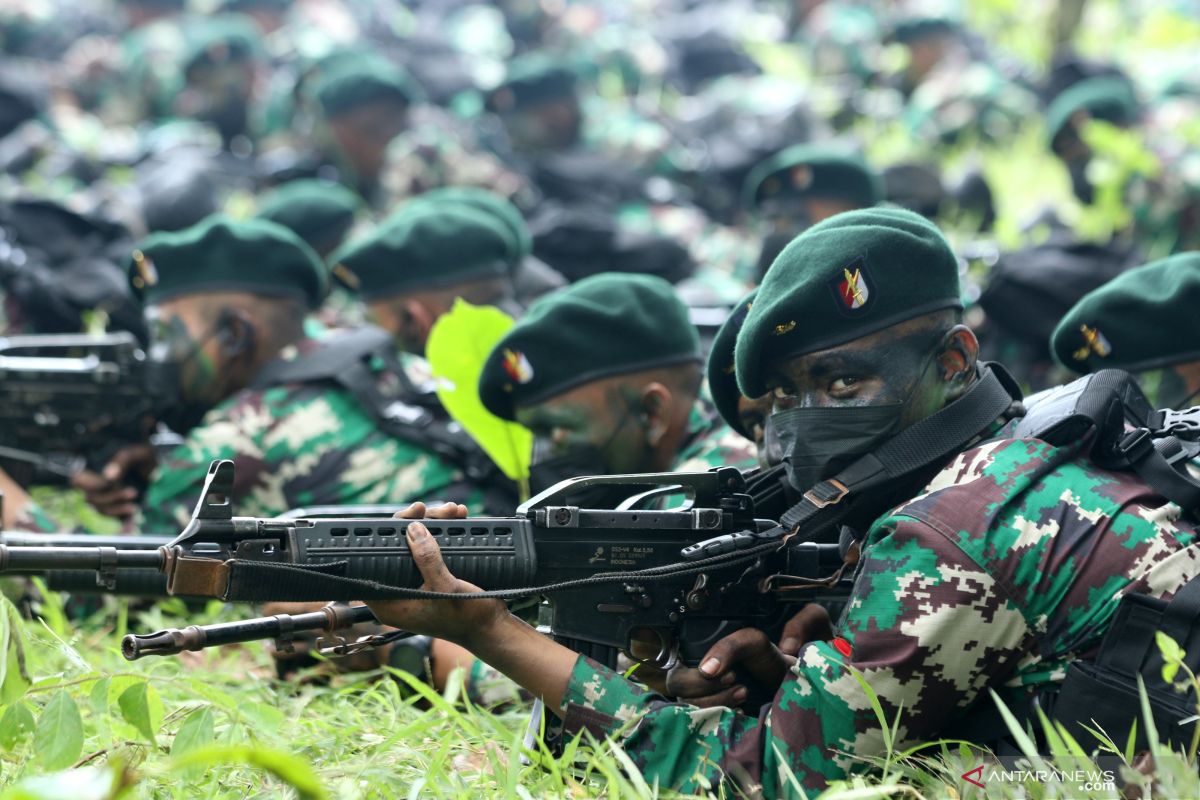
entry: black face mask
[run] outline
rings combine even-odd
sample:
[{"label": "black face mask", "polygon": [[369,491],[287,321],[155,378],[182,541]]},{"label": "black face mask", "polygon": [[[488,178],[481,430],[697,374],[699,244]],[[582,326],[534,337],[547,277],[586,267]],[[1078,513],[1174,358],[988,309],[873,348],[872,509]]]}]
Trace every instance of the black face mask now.
[{"label": "black face mask", "polygon": [[[529,480],[531,492],[535,495],[561,481],[577,477],[606,475],[611,473],[605,454],[634,412],[629,409],[602,445],[588,444],[573,446],[558,456],[547,456],[541,443],[535,442]],[[572,491],[567,497],[571,504],[591,508],[611,508],[628,495],[628,489],[616,490],[610,487],[600,486]]]},{"label": "black face mask", "polygon": [[789,481],[797,491],[804,492],[822,480],[832,477],[859,458],[873,451],[901,430],[904,413],[933,358],[926,363],[904,400],[894,403],[864,406],[820,407],[794,407],[772,414],[769,421],[777,439]]}]

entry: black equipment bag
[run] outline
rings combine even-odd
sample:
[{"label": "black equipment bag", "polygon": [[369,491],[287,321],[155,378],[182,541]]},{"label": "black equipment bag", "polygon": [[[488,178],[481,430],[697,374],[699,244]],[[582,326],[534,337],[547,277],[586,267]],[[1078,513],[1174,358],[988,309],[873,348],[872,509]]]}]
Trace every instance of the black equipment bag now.
[{"label": "black equipment bag", "polygon": [[[1095,660],[1072,663],[1060,690],[1051,699],[1051,714],[1088,750],[1094,741],[1088,729],[1102,730],[1120,750],[1124,748],[1136,721],[1135,750],[1148,750],[1147,728],[1139,692],[1139,676],[1145,688],[1158,739],[1176,749],[1190,745],[1197,721],[1197,699],[1193,689],[1181,692],[1163,680],[1163,656],[1155,637],[1159,631],[1173,638],[1184,651],[1184,661],[1193,672],[1200,670],[1200,579],[1191,579],[1169,602],[1142,595],[1128,595],[1122,599]],[[1185,672],[1181,669],[1173,680],[1188,680]]]}]

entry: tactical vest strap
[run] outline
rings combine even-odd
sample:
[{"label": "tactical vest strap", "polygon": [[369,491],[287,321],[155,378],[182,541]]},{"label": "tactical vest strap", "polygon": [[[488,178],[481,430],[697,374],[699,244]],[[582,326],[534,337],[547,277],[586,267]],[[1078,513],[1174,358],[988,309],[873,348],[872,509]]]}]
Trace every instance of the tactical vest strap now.
[{"label": "tactical vest strap", "polygon": [[1200,484],[1185,469],[1186,463],[1200,454],[1200,445],[1193,440],[1200,438],[1200,408],[1181,411],[1153,409],[1133,377],[1121,370],[1103,370],[1032,398],[1026,415],[1014,433],[1019,438],[1037,438],[1057,446],[1070,444],[1091,438],[1090,460],[1102,468],[1134,471],[1154,491],[1189,512],[1200,510]]},{"label": "tactical vest strap", "polygon": [[[317,349],[296,360],[271,362],[260,372],[251,388],[263,389],[288,384],[332,384],[350,393],[384,433],[437,454],[461,469],[467,479],[463,485],[445,488],[449,496],[464,494],[472,488],[484,489],[488,493],[487,506],[501,508],[514,504],[515,488],[459,424],[434,412],[441,408],[435,394],[419,390],[408,377],[399,361],[392,336],[378,327],[364,326],[354,330],[334,335],[322,341]],[[392,375],[398,387],[394,394],[381,391],[378,376],[381,370]]]}]

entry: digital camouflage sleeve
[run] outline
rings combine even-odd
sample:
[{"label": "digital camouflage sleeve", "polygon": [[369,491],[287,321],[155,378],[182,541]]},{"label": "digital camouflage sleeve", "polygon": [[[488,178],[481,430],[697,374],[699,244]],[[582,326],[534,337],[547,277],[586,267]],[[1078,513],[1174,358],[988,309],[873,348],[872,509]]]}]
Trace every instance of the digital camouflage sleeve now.
[{"label": "digital camouflage sleeve", "polygon": [[1014,704],[1048,681],[1061,681],[1069,661],[1094,653],[1122,595],[1130,591],[1164,597],[1200,572],[1200,552],[1192,526],[1180,520],[1178,507],[1151,493],[1131,475],[1105,472],[1071,458],[1072,452],[1036,440],[997,440],[961,454],[930,483],[925,493],[878,520],[868,533],[851,601],[830,642],[809,643],[773,701],[754,718],[724,708],[704,710],[668,701],[583,658],[576,663],[566,696],[568,729],[615,736],[652,782],[690,792],[716,785],[722,778],[768,797],[796,795],[795,785],[816,789],[845,774],[855,762],[846,755],[869,756],[883,753],[882,729],[864,687],[869,684],[889,722],[899,716],[898,745],[936,738],[976,702],[989,702],[988,686]]},{"label": "digital camouflage sleeve", "polygon": [[178,532],[190,517],[213,459],[231,459],[237,465],[233,500],[237,514],[245,516],[274,516],[296,507],[329,504],[404,504],[415,500],[481,503],[459,470],[431,452],[383,432],[349,392],[337,388],[307,385],[244,390],[215,408],[160,465],[151,482],[143,509],[143,530],[150,532]]}]

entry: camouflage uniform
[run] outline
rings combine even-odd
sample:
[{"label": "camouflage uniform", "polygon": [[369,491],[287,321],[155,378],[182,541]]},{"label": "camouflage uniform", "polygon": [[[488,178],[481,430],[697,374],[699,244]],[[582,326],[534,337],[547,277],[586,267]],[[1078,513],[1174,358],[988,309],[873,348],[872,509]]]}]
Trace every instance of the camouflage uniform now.
[{"label": "camouflage uniform", "polygon": [[1069,662],[1094,653],[1122,595],[1131,591],[1164,598],[1200,572],[1200,553],[1192,526],[1180,520],[1180,509],[1152,493],[1132,475],[1107,472],[1073,459],[1075,451],[1034,440],[997,439],[959,455],[918,496],[877,520],[867,534],[852,598],[831,642],[808,643],[774,700],[756,717],[721,708],[704,710],[668,701],[581,657],[575,666],[566,692],[567,728],[615,736],[653,784],[698,792],[727,777],[749,792],[760,786],[764,797],[789,794],[789,774],[807,789],[846,775],[856,757],[881,755],[885,749],[879,722],[853,668],[874,691],[889,722],[901,714],[896,747],[938,737],[977,702],[990,703],[987,690],[994,689],[1012,706],[1048,683],[1061,681]]},{"label": "camouflage uniform", "polygon": [[702,397],[697,400],[690,414],[685,440],[672,467],[672,471],[704,471],[719,466],[729,466],[747,470],[758,467],[757,453],[754,444],[731,429],[723,421],[710,400]]},{"label": "camouflage uniform", "polygon": [[43,508],[31,500],[16,518],[12,526],[13,531],[24,531],[40,533],[48,533],[59,532],[61,528],[56,521],[47,514]]},{"label": "camouflage uniform", "polygon": [[[176,532],[188,521],[212,459],[232,459],[237,467],[233,501],[236,513],[245,516],[274,516],[292,508],[317,504],[393,503],[399,505],[415,500],[449,499],[479,505],[482,499],[473,492],[464,493],[462,471],[421,447],[386,434],[348,391],[336,387],[315,385],[289,385],[260,389],[244,389],[217,406],[159,466],[145,498],[143,528],[148,532]],[[280,357],[290,360],[315,348],[313,340],[304,340]]]}]

